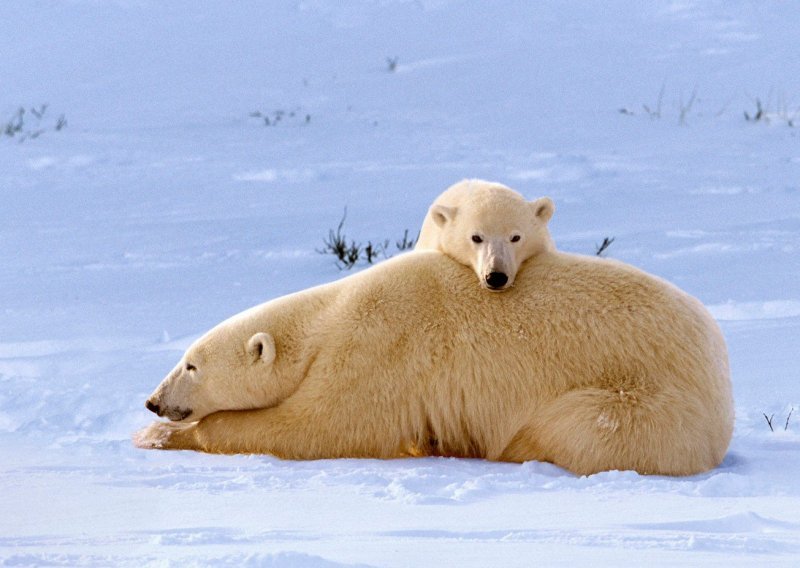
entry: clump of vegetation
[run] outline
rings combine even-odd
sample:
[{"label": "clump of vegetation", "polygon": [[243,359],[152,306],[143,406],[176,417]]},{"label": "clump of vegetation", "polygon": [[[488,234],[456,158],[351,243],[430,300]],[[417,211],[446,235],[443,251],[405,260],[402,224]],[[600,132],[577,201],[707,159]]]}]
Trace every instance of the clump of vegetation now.
[{"label": "clump of vegetation", "polygon": [[[323,239],[323,248],[316,251],[321,254],[332,254],[336,259],[336,264],[339,269],[351,269],[361,261],[367,264],[374,264],[382,258],[388,258],[392,256],[391,252],[390,240],[386,239],[379,242],[367,241],[365,245],[348,238],[343,230],[347,212],[346,207],[343,216],[336,229],[330,229],[327,238]],[[412,249],[416,242],[417,238],[409,238],[409,230],[405,229],[402,239],[395,241],[395,249],[400,252]]]},{"label": "clump of vegetation", "polygon": [[[643,104],[642,107],[643,113],[652,120],[660,119],[662,116],[662,105],[666,87],[662,84],[661,88],[658,94],[657,99],[654,105]],[[621,114],[631,116],[635,116],[636,112],[627,107],[623,107],[617,110]]]},{"label": "clump of vegetation", "polygon": [[[42,104],[37,107],[32,107],[28,109],[20,107],[9,120],[2,125],[2,132],[6,137],[15,138],[21,143],[28,139],[36,139],[50,129],[46,125],[45,116],[48,109],[48,104]],[[67,125],[67,121],[63,113],[56,120],[51,129],[55,131],[62,131]]]},{"label": "clump of vegetation", "polygon": [[661,119],[663,97],[665,90],[665,86],[663,83],[658,95],[657,101],[652,110],[649,105],[643,104],[643,110],[648,114],[651,119]]},{"label": "clump of vegetation", "polygon": [[[773,122],[785,124],[792,128],[800,117],[800,107],[796,107],[783,96],[777,97],[777,100],[773,101],[773,95],[770,91],[765,104],[764,99],[757,97],[751,99],[756,109],[743,110],[744,119],[748,122],[769,124]],[[662,85],[654,105],[642,104],[642,111],[638,111],[635,107],[622,107],[618,109],[619,113],[628,116],[635,116],[640,113],[654,120],[661,119],[663,115],[662,108],[666,86]],[[675,104],[678,115],[678,124],[685,125],[696,104],[702,102],[698,95],[698,90],[696,86],[687,99],[682,92]],[[732,98],[718,111],[713,115],[717,117],[723,115],[733,100]]]},{"label": "clump of vegetation", "polygon": [[[688,99],[684,99],[683,91],[680,93],[678,101],[675,103],[678,116],[678,125],[685,125],[688,117],[698,99],[697,94],[697,86],[692,91]],[[663,83],[657,95],[655,103],[651,105],[647,104],[642,105],[643,114],[653,120],[659,120],[665,115],[662,111],[666,87]],[[637,112],[627,107],[618,108],[618,113],[629,116],[635,116]]]},{"label": "clump of vegetation", "polygon": [[746,121],[751,122],[768,121],[761,102],[759,98],[756,98],[755,102],[756,106],[756,112],[752,116],[746,111],[744,111],[744,116]]},{"label": "clump of vegetation", "polygon": [[346,207],[343,216],[336,230],[330,229],[329,234],[327,239],[323,239],[324,248],[316,251],[321,254],[331,254],[337,258],[337,265],[340,269],[353,267],[360,257],[361,247],[353,241],[348,244],[347,239],[342,231],[347,213]]},{"label": "clump of vegetation", "polygon": [[405,229],[402,239],[395,242],[395,245],[398,251],[404,251],[408,250],[413,249],[419,237],[419,232],[416,238],[409,239],[409,233],[408,229]]},{"label": "clump of vegetation", "polygon": [[265,127],[278,126],[281,122],[285,121],[304,124],[309,124],[311,120],[311,114],[302,112],[301,108],[298,107],[290,111],[280,109],[270,112],[263,112],[259,110],[252,111],[249,115],[252,118],[260,119]]},{"label": "clump of vegetation", "polygon": [[679,124],[683,126],[686,122],[686,118],[688,114],[691,110],[695,103],[697,99],[697,88],[695,87],[692,92],[688,100],[685,103],[684,101],[682,92],[680,98],[678,105],[679,115]]},{"label": "clump of vegetation", "polygon": [[595,244],[595,256],[604,256],[605,251],[607,250],[610,245],[614,242],[615,238],[614,237],[608,238],[610,237],[605,237],[600,245]]},{"label": "clump of vegetation", "polygon": [[[774,413],[769,416],[766,415],[766,413],[762,413],[771,431],[774,432],[773,420],[775,415]],[[784,425],[784,431],[788,430],[790,419],[793,413],[793,406],[789,412],[786,418]]]},{"label": "clump of vegetation", "polygon": [[[744,117],[746,121],[756,123],[761,122],[768,125],[772,119],[784,123],[790,127],[794,127],[795,121],[800,113],[800,107],[794,110],[790,110],[788,102],[782,97],[778,100],[776,112],[769,112],[770,105],[769,100],[765,108],[760,98],[756,97],[754,101],[755,106],[755,110],[752,114],[748,111],[744,111]],[[768,99],[772,98],[770,94]]]}]

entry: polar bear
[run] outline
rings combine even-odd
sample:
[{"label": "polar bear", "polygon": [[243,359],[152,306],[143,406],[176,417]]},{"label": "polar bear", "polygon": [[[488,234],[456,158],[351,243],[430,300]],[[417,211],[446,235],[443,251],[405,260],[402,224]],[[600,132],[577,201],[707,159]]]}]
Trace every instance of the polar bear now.
[{"label": "polar bear", "polygon": [[474,269],[482,286],[491,291],[504,291],[512,286],[521,263],[534,256],[555,250],[547,225],[555,210],[554,204],[550,198],[544,197],[528,202],[516,191],[498,183],[475,179],[467,179],[453,185],[436,198],[425,217],[415,250],[438,250]]},{"label": "polar bear", "polygon": [[143,448],[188,449],[219,453],[267,453],[291,460],[352,457],[453,456],[517,462],[532,460],[549,461],[580,475],[615,469],[651,474],[688,475],[712,469],[722,461],[732,435],[733,411],[726,347],[717,324],[699,302],[668,283],[617,261],[552,252],[537,255],[523,264],[513,287],[502,294],[488,294],[475,284],[471,269],[436,251],[413,251],[341,280],[268,302],[221,323],[194,344],[148,400],[147,407],[178,422],[156,422],[133,437],[136,444]]}]

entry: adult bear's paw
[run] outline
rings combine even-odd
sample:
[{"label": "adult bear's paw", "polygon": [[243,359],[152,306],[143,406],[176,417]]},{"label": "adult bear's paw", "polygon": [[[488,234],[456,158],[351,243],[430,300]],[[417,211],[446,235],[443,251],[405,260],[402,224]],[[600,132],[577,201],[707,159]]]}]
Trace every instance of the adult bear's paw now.
[{"label": "adult bear's paw", "polygon": [[156,421],[145,428],[135,433],[132,437],[133,445],[142,449],[179,449],[186,448],[186,440],[188,431],[194,427],[194,424]]}]

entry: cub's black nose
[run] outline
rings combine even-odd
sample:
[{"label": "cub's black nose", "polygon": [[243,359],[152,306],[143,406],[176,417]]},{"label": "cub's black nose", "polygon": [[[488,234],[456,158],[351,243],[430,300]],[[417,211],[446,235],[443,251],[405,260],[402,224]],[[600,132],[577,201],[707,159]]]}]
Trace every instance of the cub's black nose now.
[{"label": "cub's black nose", "polygon": [[156,404],[152,402],[148,399],[146,402],[146,408],[159,416],[163,415],[162,414],[160,407]]},{"label": "cub's black nose", "polygon": [[487,284],[490,288],[497,289],[501,288],[508,282],[508,278],[506,274],[501,272],[491,272],[485,279]]}]

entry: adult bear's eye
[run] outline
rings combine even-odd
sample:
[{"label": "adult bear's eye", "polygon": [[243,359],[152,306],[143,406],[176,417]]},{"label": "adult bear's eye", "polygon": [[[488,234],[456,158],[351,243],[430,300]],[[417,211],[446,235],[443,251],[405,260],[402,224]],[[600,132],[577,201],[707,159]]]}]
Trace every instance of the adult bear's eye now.
[{"label": "adult bear's eye", "polygon": [[189,363],[187,363],[185,368],[187,372],[188,371],[195,371],[197,370],[196,366],[193,365]]},{"label": "adult bear's eye", "polygon": [[482,243],[483,241],[483,239],[478,235],[476,234],[471,236],[471,238],[474,243]]},{"label": "adult bear's eye", "polygon": [[513,243],[519,242],[521,238],[521,236],[519,235],[513,235],[510,240]]}]

